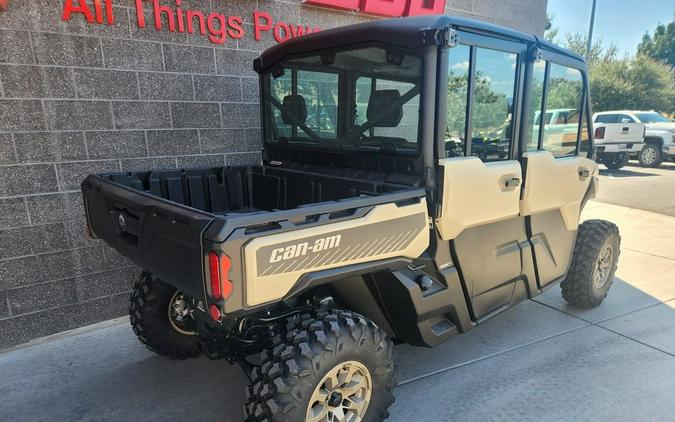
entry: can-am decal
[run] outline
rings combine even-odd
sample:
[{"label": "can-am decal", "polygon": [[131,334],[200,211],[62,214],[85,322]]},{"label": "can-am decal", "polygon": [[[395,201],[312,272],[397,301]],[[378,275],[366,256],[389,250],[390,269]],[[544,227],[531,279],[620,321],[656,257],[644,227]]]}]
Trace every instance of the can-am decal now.
[{"label": "can-am decal", "polygon": [[341,238],[341,234],[316,239],[311,246],[309,242],[304,242],[287,246],[283,248],[277,248],[272,251],[269,262],[274,263],[303,256],[310,252],[315,253],[339,247]]}]

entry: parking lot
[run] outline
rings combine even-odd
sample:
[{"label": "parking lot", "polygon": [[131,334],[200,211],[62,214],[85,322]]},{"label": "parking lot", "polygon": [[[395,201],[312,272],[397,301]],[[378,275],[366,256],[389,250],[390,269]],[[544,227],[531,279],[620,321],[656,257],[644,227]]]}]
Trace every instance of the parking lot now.
[{"label": "parking lot", "polygon": [[[617,277],[606,301],[598,308],[583,311],[564,304],[557,286],[535,299],[522,303],[436,349],[422,349],[403,345],[398,347],[399,385],[390,420],[577,420],[644,420],[665,421],[674,419],[675,359],[675,256],[672,240],[675,235],[673,189],[675,166],[669,164],[660,169],[643,169],[632,165],[616,172],[602,171],[600,201],[589,203],[583,218],[605,218],[618,224],[622,234],[622,250]],[[0,411],[9,420],[204,420],[241,421],[246,379],[238,367],[205,359],[177,362],[155,356],[138,343],[124,318],[46,339],[0,354],[0,394],[3,398]]]},{"label": "parking lot", "polygon": [[659,168],[642,168],[635,161],[631,161],[629,165],[617,171],[609,171],[604,166],[600,166],[601,187],[596,199],[602,202],[645,210],[667,215],[675,216],[675,199],[673,195],[675,191],[675,162],[663,162]]}]

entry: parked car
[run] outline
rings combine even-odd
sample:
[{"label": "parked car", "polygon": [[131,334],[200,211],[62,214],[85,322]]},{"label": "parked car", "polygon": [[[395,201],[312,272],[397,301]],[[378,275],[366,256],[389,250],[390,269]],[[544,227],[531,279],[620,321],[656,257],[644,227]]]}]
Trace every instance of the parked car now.
[{"label": "parked car", "polygon": [[596,153],[596,160],[611,170],[617,170],[628,164],[631,154],[634,155],[640,153],[645,145],[644,139],[646,128],[646,124],[636,122],[634,118],[621,112],[608,111],[594,114],[593,118],[594,122],[594,137]]},{"label": "parked car", "polygon": [[[564,141],[575,145],[561,153],[553,138],[542,147],[527,148],[532,128],[513,123],[499,136],[510,145],[486,161],[472,154],[473,142],[452,142],[452,157],[445,154],[449,64],[458,50],[472,51],[468,74],[475,75],[478,67],[509,75],[515,94],[513,115],[525,119],[533,91],[521,82],[530,80],[535,61],[545,61],[555,72],[575,77],[563,85],[558,78],[544,78],[539,86],[563,87],[579,104],[588,97],[587,68],[583,58],[531,35],[484,23],[441,15],[368,22],[304,35],[267,49],[253,64],[261,79],[263,162],[257,165],[176,170],[158,170],[90,175],[81,183],[89,231],[144,269],[131,294],[130,321],[138,339],[154,352],[173,358],[194,358],[202,354],[239,363],[251,379],[244,408],[246,421],[382,421],[394,399],[394,341],[432,348],[560,282],[564,299],[575,306],[594,307],[604,300],[612,283],[620,248],[618,227],[604,219],[579,222],[581,210],[594,195],[598,181],[591,136],[579,136],[580,128],[567,134]],[[285,73],[297,85],[305,77],[332,79],[339,85],[335,137],[323,137],[307,125],[307,99],[295,87],[279,99],[274,86]],[[360,86],[371,87],[364,122],[356,124],[355,101]],[[458,109],[471,110],[465,118],[464,140],[474,127],[471,105],[477,93],[469,88]],[[402,119],[405,107],[416,110],[415,119]],[[280,135],[279,125],[293,129]],[[369,84],[354,83],[365,75]]]},{"label": "parked car", "polygon": [[640,123],[644,124],[646,128],[644,138],[645,144],[641,150],[635,154],[640,164],[645,167],[657,167],[665,160],[675,160],[675,123],[655,111],[641,111],[621,110],[623,111],[605,112],[608,114],[621,116],[621,119],[629,120],[628,123]]},{"label": "parked car", "polygon": [[[550,144],[556,147],[561,151],[576,145],[580,119],[579,110],[572,108],[562,108],[558,109],[548,109],[543,115],[543,119],[540,123],[544,125],[544,136]],[[533,134],[539,131],[539,127],[541,112],[537,111],[534,118]]]}]

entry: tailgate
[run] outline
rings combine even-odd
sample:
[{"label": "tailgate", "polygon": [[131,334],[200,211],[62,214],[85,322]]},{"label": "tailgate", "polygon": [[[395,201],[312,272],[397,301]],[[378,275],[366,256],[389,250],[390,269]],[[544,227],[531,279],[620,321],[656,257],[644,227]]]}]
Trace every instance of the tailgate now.
[{"label": "tailgate", "polygon": [[595,127],[605,126],[605,133],[604,137],[601,141],[602,144],[621,143],[640,143],[644,141],[645,125],[641,123],[610,123],[606,124],[596,124]]},{"label": "tailgate", "polygon": [[204,298],[202,240],[202,233],[213,219],[213,215],[130,188],[98,176],[90,176],[82,183],[82,189],[88,225],[94,236],[102,240],[139,266],[150,271],[156,276],[195,298]]}]

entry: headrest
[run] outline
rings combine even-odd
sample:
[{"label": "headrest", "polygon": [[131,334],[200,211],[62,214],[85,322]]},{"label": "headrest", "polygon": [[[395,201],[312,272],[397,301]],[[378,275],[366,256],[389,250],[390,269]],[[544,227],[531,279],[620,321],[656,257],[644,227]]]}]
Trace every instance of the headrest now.
[{"label": "headrest", "polygon": [[288,95],[283,98],[282,115],[282,120],[285,125],[296,125],[305,123],[307,116],[307,110],[304,97],[300,95]]},{"label": "headrest", "polygon": [[378,90],[371,93],[367,109],[367,120],[375,127],[397,127],[401,120],[403,113],[402,105],[394,106],[400,99],[400,94],[398,90]]}]

